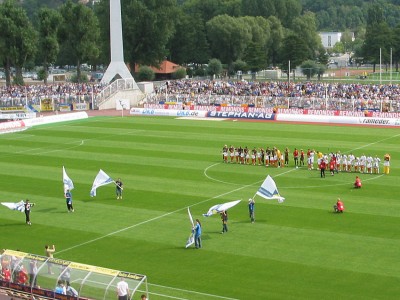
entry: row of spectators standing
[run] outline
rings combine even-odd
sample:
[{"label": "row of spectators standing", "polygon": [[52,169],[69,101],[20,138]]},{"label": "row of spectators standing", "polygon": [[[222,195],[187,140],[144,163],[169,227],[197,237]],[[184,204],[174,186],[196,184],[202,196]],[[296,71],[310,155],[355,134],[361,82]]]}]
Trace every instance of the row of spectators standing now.
[{"label": "row of spectators standing", "polygon": [[[167,91],[170,94],[202,94],[225,95],[248,96],[263,96],[286,97],[314,96],[321,98],[335,98],[352,99],[356,98],[369,99],[381,99],[400,100],[400,85],[396,84],[385,84],[387,85],[373,84],[341,83],[328,83],[314,82],[298,83],[294,82],[258,81],[231,81],[209,80],[186,80],[181,80],[169,81]],[[156,93],[165,93],[165,87],[162,86],[154,88]]]},{"label": "row of spectators standing", "polygon": [[[352,153],[348,154],[343,154],[339,151],[326,154],[320,151],[316,151],[313,149],[308,149],[306,153],[303,149],[294,149],[293,153],[286,147],[283,152],[276,147],[256,148],[250,149],[246,146],[242,148],[242,146],[236,147],[232,145],[224,145],[222,149],[222,159],[224,163],[233,163],[240,164],[279,167],[289,166],[290,157],[293,157],[293,167],[305,166],[305,161],[309,171],[314,169],[315,159],[317,162],[317,169],[321,171],[321,168],[326,169],[328,165],[332,175],[335,172],[348,172],[371,173],[380,174],[380,169],[381,160],[376,154],[375,156],[362,154],[358,157]],[[384,155],[384,167],[390,166],[390,154]]]},{"label": "row of spectators standing", "polygon": [[14,86],[0,86],[0,106],[4,107],[24,105],[27,103],[35,105],[40,103],[40,99],[48,98],[52,99],[56,99],[62,102],[77,100],[78,101],[87,98],[96,97],[102,90],[105,86],[100,83],[59,83],[57,84],[51,84],[47,85],[41,84],[36,85]]}]

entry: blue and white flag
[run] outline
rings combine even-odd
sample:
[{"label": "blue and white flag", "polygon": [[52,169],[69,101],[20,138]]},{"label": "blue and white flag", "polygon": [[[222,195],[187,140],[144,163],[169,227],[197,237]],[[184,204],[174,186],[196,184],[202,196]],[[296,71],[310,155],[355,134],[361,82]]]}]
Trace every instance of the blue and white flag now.
[{"label": "blue and white flag", "polygon": [[95,179],[93,183],[92,188],[90,192],[90,196],[92,197],[96,196],[96,190],[97,188],[114,182],[115,183],[113,179],[109,176],[102,170],[100,168],[100,170]]},{"label": "blue and white flag", "polygon": [[74,185],[72,181],[68,175],[67,174],[65,170],[65,168],[63,165],[63,180],[64,188],[64,192],[66,192],[66,190],[70,190],[74,189]]},{"label": "blue and white flag", "polygon": [[236,201],[227,202],[222,204],[218,204],[213,206],[209,209],[207,213],[206,213],[202,215],[208,217],[214,214],[220,213],[227,210],[232,207],[238,204],[241,200],[234,200]]},{"label": "blue and white flag", "polygon": [[194,236],[193,232],[194,224],[193,218],[189,208],[189,206],[187,210],[188,212],[189,218],[192,228],[191,233],[186,243],[186,248],[190,247],[195,242],[194,240]]},{"label": "blue and white flag", "polygon": [[256,194],[264,198],[265,199],[272,200],[276,199],[280,203],[281,203],[286,199],[283,197],[281,197],[279,193],[276,185],[273,179],[268,175],[259,189]]},{"label": "blue and white flag", "polygon": [[17,203],[5,202],[1,202],[1,204],[7,207],[12,210],[16,210],[22,212],[26,211],[25,210],[25,208],[24,204],[25,204],[24,200],[21,200],[21,201]]}]

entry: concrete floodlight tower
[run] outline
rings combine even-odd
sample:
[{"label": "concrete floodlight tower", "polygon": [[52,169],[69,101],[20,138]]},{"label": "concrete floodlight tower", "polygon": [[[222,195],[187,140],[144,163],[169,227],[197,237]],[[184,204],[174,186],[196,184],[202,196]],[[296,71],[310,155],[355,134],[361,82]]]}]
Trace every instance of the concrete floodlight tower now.
[{"label": "concrete floodlight tower", "polygon": [[[124,61],[123,48],[122,30],[121,9],[121,5],[120,0],[110,0],[110,41],[111,57],[111,61],[105,73],[102,78],[101,83],[108,83],[117,75],[124,79],[133,79],[131,74]],[[136,89],[138,87],[135,82]]]}]

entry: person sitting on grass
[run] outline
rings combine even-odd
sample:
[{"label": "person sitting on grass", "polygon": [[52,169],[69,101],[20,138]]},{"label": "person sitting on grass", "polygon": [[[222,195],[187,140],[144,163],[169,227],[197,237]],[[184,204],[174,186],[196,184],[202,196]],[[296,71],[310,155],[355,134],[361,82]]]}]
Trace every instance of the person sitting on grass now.
[{"label": "person sitting on grass", "polygon": [[362,187],[361,178],[360,180],[359,176],[356,176],[355,182],[354,183],[354,187],[356,188],[360,188]]},{"label": "person sitting on grass", "polygon": [[337,213],[343,213],[344,211],[344,205],[340,198],[339,197],[336,203],[333,208],[335,209],[333,210]]}]

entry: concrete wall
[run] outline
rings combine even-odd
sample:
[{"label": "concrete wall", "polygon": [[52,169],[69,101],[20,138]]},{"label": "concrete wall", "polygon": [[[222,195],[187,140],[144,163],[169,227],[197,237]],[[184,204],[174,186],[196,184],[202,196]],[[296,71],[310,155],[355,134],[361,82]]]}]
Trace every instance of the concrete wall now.
[{"label": "concrete wall", "polygon": [[139,90],[126,90],[124,91],[120,91],[116,93],[112,96],[106,101],[99,106],[99,110],[112,109],[116,109],[116,100],[119,99],[128,99],[130,104],[130,107],[134,107],[138,105],[138,103],[146,96]]}]

